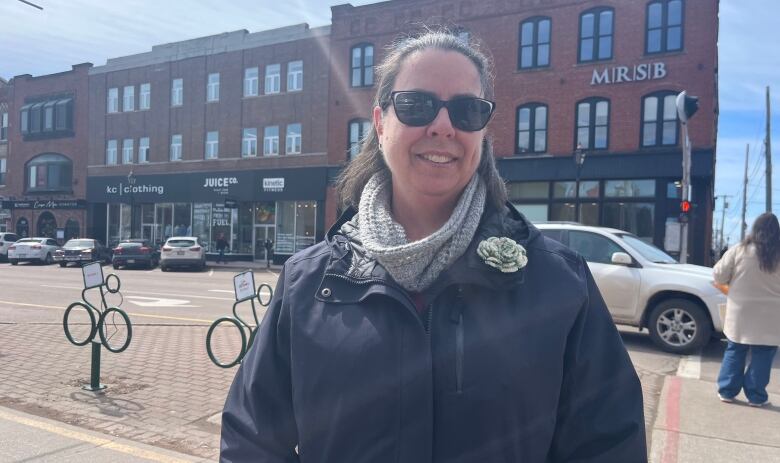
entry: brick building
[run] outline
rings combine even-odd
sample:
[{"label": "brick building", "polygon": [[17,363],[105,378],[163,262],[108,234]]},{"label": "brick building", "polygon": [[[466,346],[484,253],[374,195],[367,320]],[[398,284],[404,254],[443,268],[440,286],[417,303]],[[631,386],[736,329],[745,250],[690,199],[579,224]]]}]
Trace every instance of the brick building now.
[{"label": "brick building", "polygon": [[89,172],[88,192],[95,234],[110,243],[133,236],[160,242],[172,235],[196,235],[211,252],[220,233],[229,240],[232,259],[265,259],[265,239],[273,240],[280,260],[320,239],[324,228],[324,206],[327,171],[328,27],[312,29],[303,24],[255,33],[244,30],[152,47],[151,52],[112,59],[89,72],[89,87],[93,98],[90,103]]},{"label": "brick building", "polygon": [[[329,136],[329,162],[334,165],[346,163],[348,145],[366,130],[374,88],[372,65],[382,60],[384,47],[397,36],[413,32],[419,23],[446,25],[464,38],[478,38],[494,56],[497,112],[489,127],[503,177],[508,181],[511,201],[532,220],[565,220],[624,229],[675,254],[679,211],[682,164],[679,123],[674,110],[674,96],[682,90],[700,97],[700,109],[688,126],[693,149],[692,201],[696,205],[690,227],[690,263],[710,264],[717,110],[717,1],[650,0],[459,0],[397,0],[362,6],[342,5],[332,7]],[[574,161],[578,148],[585,158],[580,170]],[[336,215],[335,206],[327,212],[328,222]]]},{"label": "brick building", "polygon": [[7,178],[8,158],[8,126],[10,114],[11,91],[11,87],[5,79],[0,78],[0,232],[4,232],[10,230],[10,223],[11,217],[10,210],[4,208],[2,202],[7,197],[7,189],[6,182]]},{"label": "brick building", "polygon": [[7,175],[5,180],[3,208],[11,212],[7,229],[22,237],[37,236],[65,239],[92,234],[87,226],[86,191],[87,114],[89,95],[87,87],[87,73],[92,63],[73,65],[71,71],[36,77],[21,75],[13,78],[8,87],[9,93],[7,137]]}]

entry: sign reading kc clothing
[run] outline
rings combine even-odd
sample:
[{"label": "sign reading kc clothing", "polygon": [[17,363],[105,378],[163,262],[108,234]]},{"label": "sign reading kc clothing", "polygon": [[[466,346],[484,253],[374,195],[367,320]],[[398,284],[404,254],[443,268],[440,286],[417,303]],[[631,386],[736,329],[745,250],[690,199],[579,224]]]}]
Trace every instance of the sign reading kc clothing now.
[{"label": "sign reading kc clothing", "polygon": [[31,201],[2,201],[2,209],[85,209],[87,204],[85,200],[35,200]]},{"label": "sign reading kc clothing", "polygon": [[137,203],[146,202],[152,203],[167,202],[222,202],[226,197],[251,198],[253,191],[254,172],[240,171],[238,172],[207,172],[155,175],[135,175],[135,184],[131,186],[125,176],[97,177],[89,177],[87,181],[87,197],[91,202],[126,203],[133,201]]}]

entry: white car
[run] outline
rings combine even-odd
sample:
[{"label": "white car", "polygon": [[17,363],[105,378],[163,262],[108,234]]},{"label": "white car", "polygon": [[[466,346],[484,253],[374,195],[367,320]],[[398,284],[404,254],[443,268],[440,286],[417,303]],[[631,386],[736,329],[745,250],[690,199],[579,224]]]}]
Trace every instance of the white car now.
[{"label": "white car", "polygon": [[15,233],[4,232],[0,234],[0,260],[7,260],[8,252],[8,248],[19,239]]},{"label": "white car", "polygon": [[676,353],[687,353],[695,351],[705,345],[714,333],[721,333],[723,329],[721,314],[725,310],[726,296],[714,286],[712,268],[680,263],[663,251],[628,232],[609,228],[585,226],[573,223],[540,223],[536,225],[544,235],[565,244],[585,258],[614,321],[618,323],[648,329],[652,340],[664,350]]},{"label": "white car", "polygon": [[49,265],[54,262],[53,256],[60,247],[55,239],[40,237],[33,238],[25,238],[17,241],[8,248],[8,259],[11,265],[16,265],[22,261],[33,261]]},{"label": "white car", "polygon": [[199,270],[205,269],[206,265],[206,253],[204,248],[201,244],[198,237],[171,237],[166,241],[161,250],[159,264],[161,271],[167,271],[173,267],[193,267]]}]

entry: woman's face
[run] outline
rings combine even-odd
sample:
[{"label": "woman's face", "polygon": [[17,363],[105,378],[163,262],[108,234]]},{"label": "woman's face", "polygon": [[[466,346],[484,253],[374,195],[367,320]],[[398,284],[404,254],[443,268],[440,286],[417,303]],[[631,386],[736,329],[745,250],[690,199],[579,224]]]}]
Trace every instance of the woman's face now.
[{"label": "woman's face", "polygon": [[[442,108],[430,124],[422,127],[407,126],[399,121],[391,104],[384,113],[379,106],[374,108],[373,117],[386,162],[392,174],[393,194],[394,200],[401,194],[408,204],[428,203],[432,200],[455,201],[468,183],[479,165],[484,129],[476,132],[461,131],[452,127],[447,108]],[[416,90],[430,92],[443,101],[458,96],[470,96],[483,97],[478,69],[468,58],[457,52],[434,49],[429,49],[409,55],[402,64],[392,91],[407,91]]]}]

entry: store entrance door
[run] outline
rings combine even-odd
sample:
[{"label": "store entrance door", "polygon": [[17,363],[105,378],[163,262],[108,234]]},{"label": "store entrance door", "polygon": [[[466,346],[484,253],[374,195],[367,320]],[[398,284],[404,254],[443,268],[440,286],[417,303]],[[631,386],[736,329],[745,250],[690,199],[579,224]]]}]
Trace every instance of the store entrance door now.
[{"label": "store entrance door", "polygon": [[254,252],[255,260],[266,260],[272,256],[267,255],[266,250],[264,246],[266,239],[270,239],[275,244],[275,227],[272,225],[262,225],[260,226],[255,226],[254,231]]}]

